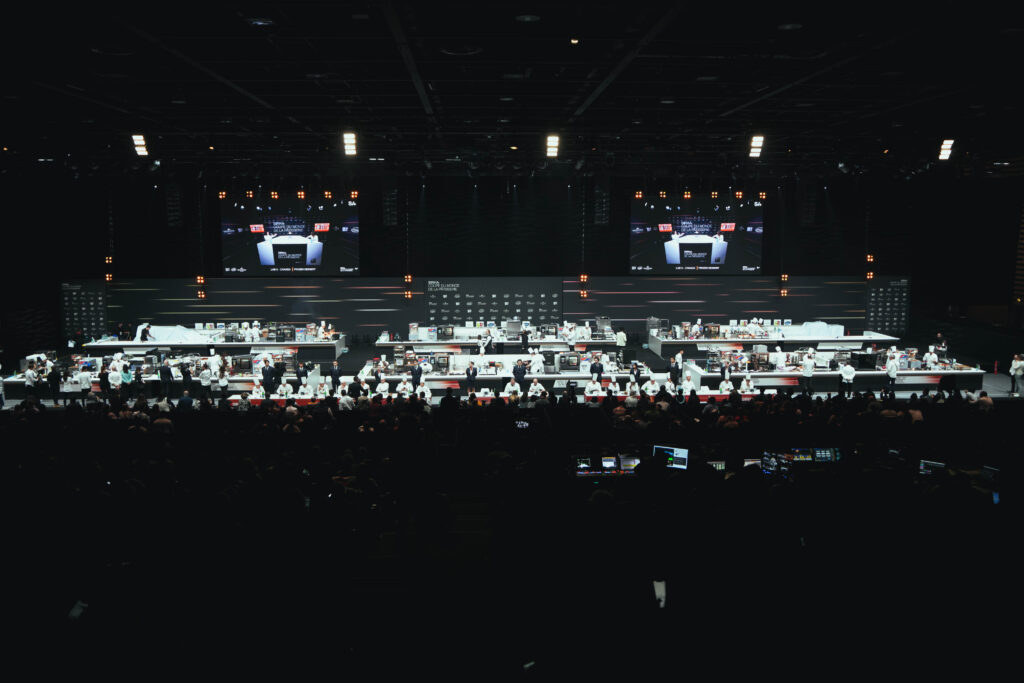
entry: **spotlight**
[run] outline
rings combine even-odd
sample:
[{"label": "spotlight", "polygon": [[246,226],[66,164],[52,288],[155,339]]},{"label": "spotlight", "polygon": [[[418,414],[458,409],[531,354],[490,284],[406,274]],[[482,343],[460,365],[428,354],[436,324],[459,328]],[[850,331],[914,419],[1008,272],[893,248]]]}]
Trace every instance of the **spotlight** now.
[{"label": "spotlight", "polygon": [[642,199],[643,197],[643,192],[639,190],[635,192],[634,197],[637,199]]},{"label": "spotlight", "polygon": [[113,275],[110,273],[106,273],[105,276],[105,281],[107,282],[111,282],[113,278]]},{"label": "spotlight", "polygon": [[749,157],[756,158],[760,157],[762,150],[765,136],[759,135],[757,136],[752,136],[750,146]]},{"label": "spotlight", "polygon": [[571,37],[570,42],[572,45],[578,45],[580,41],[579,40],[578,38],[572,38]]},{"label": "spotlight", "polygon": [[255,193],[251,190],[247,190],[245,193],[246,198],[252,199]]},{"label": "spotlight", "polygon": [[585,289],[580,289],[579,291],[579,295],[580,299],[588,299],[588,291]]},{"label": "spotlight", "polygon": [[690,191],[686,190],[688,191],[684,191],[683,196],[684,199],[691,199],[692,196]]},{"label": "spotlight", "polygon": [[354,190],[350,192],[350,199],[357,199],[359,195],[358,191]]},{"label": "spotlight", "polygon": [[352,156],[356,155],[356,135],[352,132],[344,132],[343,137],[344,154],[347,156]]},{"label": "spotlight", "polygon": [[663,198],[662,199],[666,198],[667,195],[666,191],[662,190],[660,191],[659,192],[659,198]]},{"label": "spotlight", "polygon": [[196,280],[196,284],[200,285],[204,285],[205,283],[205,276],[201,275],[197,275],[195,279]]},{"label": "spotlight", "polygon": [[579,277],[579,281],[581,284],[585,284],[588,282],[589,276],[586,274],[580,274]]},{"label": "spotlight", "polygon": [[410,300],[412,299],[413,293],[410,289],[405,289],[403,295],[405,299]]},{"label": "spotlight", "polygon": [[783,282],[788,282],[789,275],[787,274],[781,274],[780,276],[780,280]]},{"label": "spotlight", "polygon": [[714,199],[718,199],[718,194],[720,194],[716,191],[712,191],[711,194],[711,198]]},{"label": "spotlight", "polygon": [[870,280],[874,278],[874,272],[872,271],[868,271],[866,274],[866,279]]},{"label": "spotlight", "polygon": [[550,135],[546,137],[547,147],[546,153],[547,157],[557,157],[560,141],[559,135]]},{"label": "spotlight", "polygon": [[759,191],[759,199],[763,200],[766,199],[766,193],[765,191],[761,191],[760,193]]},{"label": "spotlight", "polygon": [[227,195],[226,191],[219,191],[218,194],[218,198],[224,200],[222,199],[226,199]]},{"label": "spotlight", "polygon": [[200,289],[198,290],[197,291],[197,298],[203,301],[206,297],[206,293],[204,289]]},{"label": "spotlight", "polygon": [[324,190],[324,198],[329,200],[333,198],[332,192],[328,190]]},{"label": "spotlight", "polygon": [[735,194],[735,198],[738,199],[742,199],[743,197],[743,192],[741,191],[736,191]]},{"label": "spotlight", "polygon": [[279,193],[276,191],[271,191],[270,194],[270,198],[274,200],[280,199],[279,198]]},{"label": "spotlight", "polygon": [[413,278],[414,277],[410,274],[406,274],[404,277],[404,282],[407,283],[411,283]]},{"label": "spotlight", "polygon": [[943,160],[948,160],[950,157],[954,141],[953,139],[946,139],[942,142],[938,159]]},{"label": "spotlight", "polygon": [[872,254],[867,254],[866,257],[866,262],[869,263],[873,263],[874,261],[874,255]]},{"label": "spotlight", "polygon": [[298,191],[297,192],[297,198],[300,199],[305,199],[306,195],[304,190],[300,190]]},{"label": "spotlight", "polygon": [[782,297],[787,297],[789,292],[788,293],[788,289],[784,288],[783,288],[779,290],[779,295]]},{"label": "spotlight", "polygon": [[112,264],[113,258],[112,256],[106,256],[105,259],[105,264],[110,265],[108,264]]}]

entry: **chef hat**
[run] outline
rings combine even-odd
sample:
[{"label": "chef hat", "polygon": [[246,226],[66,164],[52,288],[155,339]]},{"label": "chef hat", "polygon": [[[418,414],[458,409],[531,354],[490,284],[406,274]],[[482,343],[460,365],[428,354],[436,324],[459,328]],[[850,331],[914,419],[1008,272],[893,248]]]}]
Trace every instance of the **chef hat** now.
[{"label": "chef hat", "polygon": [[776,346],[775,349],[776,352],[781,352],[781,348],[780,346]]},{"label": "chef hat", "polygon": [[302,384],[305,385],[308,383],[308,377],[303,377],[302,380]]},{"label": "chef hat", "polygon": [[929,352],[934,352],[935,348],[933,345],[930,345],[928,348]]},{"label": "chef hat", "polygon": [[256,386],[260,385],[260,380],[257,378],[255,378],[254,381],[254,385]]},{"label": "chef hat", "polygon": [[534,349],[532,347],[528,349],[528,351],[531,355],[532,354],[534,353]]}]

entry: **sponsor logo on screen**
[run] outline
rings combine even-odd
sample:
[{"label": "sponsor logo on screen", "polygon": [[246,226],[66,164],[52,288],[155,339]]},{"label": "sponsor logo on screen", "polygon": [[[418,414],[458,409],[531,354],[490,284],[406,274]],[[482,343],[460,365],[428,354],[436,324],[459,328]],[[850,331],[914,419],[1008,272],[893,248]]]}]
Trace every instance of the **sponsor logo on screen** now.
[{"label": "sponsor logo on screen", "polygon": [[249,228],[251,233],[264,233],[264,224],[250,224]]},{"label": "sponsor logo on screen", "polygon": [[324,223],[314,223],[314,232],[328,232],[330,228],[330,222],[326,222]]},{"label": "sponsor logo on screen", "polygon": [[728,232],[735,231],[736,223],[721,223],[720,232]]},{"label": "sponsor logo on screen", "polygon": [[668,223],[659,223],[658,228],[659,232],[672,232],[672,224]]}]

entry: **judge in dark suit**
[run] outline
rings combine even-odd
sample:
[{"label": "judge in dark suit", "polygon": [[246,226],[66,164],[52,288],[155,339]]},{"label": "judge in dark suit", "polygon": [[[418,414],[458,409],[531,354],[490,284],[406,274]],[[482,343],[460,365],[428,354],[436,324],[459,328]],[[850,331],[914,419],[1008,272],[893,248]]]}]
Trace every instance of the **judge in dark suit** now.
[{"label": "judge in dark suit", "polygon": [[352,380],[348,386],[348,394],[351,398],[355,399],[362,395],[368,395],[368,391],[363,391],[359,378],[354,375]]},{"label": "judge in dark suit", "polygon": [[329,373],[333,390],[337,391],[340,385],[341,379],[341,375],[340,368],[337,361],[334,360],[330,369]]},{"label": "judge in dark suit", "polygon": [[472,361],[471,360],[466,371],[467,381],[467,392],[476,392],[476,380],[478,372]]},{"label": "judge in dark suit", "polygon": [[629,373],[631,380],[635,382],[639,386],[641,383],[641,370],[639,366],[636,361],[633,361]]},{"label": "judge in dark suit", "polygon": [[276,376],[273,368],[268,364],[263,367],[261,371],[262,377],[262,383],[268,397],[275,392],[277,386],[276,381]]},{"label": "judge in dark suit", "polygon": [[530,336],[529,331],[524,329],[520,334],[522,349],[523,353],[528,352],[529,348],[529,344]]},{"label": "judge in dark suit", "polygon": [[411,375],[412,383],[413,387],[419,387],[423,371],[422,367],[418,364],[413,367],[411,371]]},{"label": "judge in dark suit", "polygon": [[512,374],[519,386],[524,388],[526,385],[526,379],[527,369],[521,360],[517,360],[516,364],[512,369]]},{"label": "judge in dark suit", "polygon": [[675,362],[675,358],[672,358],[668,367],[667,370],[668,373],[673,385],[678,385],[681,374],[681,369],[679,365]]},{"label": "judge in dark suit", "polygon": [[172,369],[170,365],[169,361],[165,360],[164,364],[159,369],[160,389],[162,396],[170,396],[170,390],[173,379]]},{"label": "judge in dark suit", "polygon": [[182,396],[179,400],[177,406],[178,410],[192,410],[194,406],[193,405],[193,400],[186,390],[184,391]]},{"label": "judge in dark suit", "polygon": [[[192,379],[191,370],[191,365],[185,363],[180,365],[180,370],[182,378],[183,391],[190,391]],[[165,394],[169,398],[170,394]]]},{"label": "judge in dark suit", "polygon": [[601,381],[603,374],[603,365],[599,359],[595,359],[595,360],[590,366],[590,374],[595,377],[597,381]]},{"label": "judge in dark suit", "polygon": [[297,363],[296,370],[296,374],[298,383],[300,387],[304,384],[303,380],[308,378],[308,370],[304,363]]},{"label": "judge in dark suit", "polygon": [[275,394],[277,389],[283,382],[283,376],[285,371],[285,367],[283,362],[274,363],[273,372],[274,384]]}]

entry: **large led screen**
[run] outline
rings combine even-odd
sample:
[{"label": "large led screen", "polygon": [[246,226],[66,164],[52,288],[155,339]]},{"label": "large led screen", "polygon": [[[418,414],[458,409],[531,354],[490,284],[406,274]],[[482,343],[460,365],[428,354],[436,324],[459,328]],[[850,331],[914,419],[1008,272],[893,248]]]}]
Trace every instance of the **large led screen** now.
[{"label": "large led screen", "polygon": [[221,234],[224,274],[230,276],[307,275],[330,276],[359,274],[359,224],[357,199],[299,198],[294,194],[286,199],[282,197],[221,199]]},{"label": "large led screen", "polygon": [[630,272],[634,274],[682,275],[711,274],[725,275],[760,274],[762,268],[763,219],[761,200],[737,198],[733,195],[725,198],[699,197],[695,194],[690,198],[680,195],[652,198],[634,198],[631,205],[630,224]]}]

